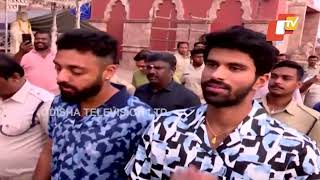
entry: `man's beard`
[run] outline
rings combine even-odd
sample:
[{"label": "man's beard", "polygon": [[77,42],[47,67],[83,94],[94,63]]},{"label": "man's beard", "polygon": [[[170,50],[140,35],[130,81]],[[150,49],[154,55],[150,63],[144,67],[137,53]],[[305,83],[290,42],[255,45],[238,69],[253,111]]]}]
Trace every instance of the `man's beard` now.
[{"label": "man's beard", "polygon": [[[207,103],[215,107],[221,107],[219,108],[234,106],[240,104],[247,96],[251,91],[255,81],[244,87],[242,87],[232,93],[232,88],[231,86],[220,81],[214,80],[208,80],[210,81],[201,82],[202,92],[203,92],[203,96]],[[220,97],[218,97],[219,95],[212,92],[205,90],[209,83],[218,84],[228,91],[227,95],[220,95]]]},{"label": "man's beard", "polygon": [[[72,103],[78,103],[86,100],[91,97],[96,96],[100,91],[103,85],[104,84],[100,81],[97,80],[94,82],[89,86],[81,90],[78,90],[77,88],[66,83],[58,83],[60,89],[61,95],[62,100]],[[69,88],[73,90],[73,93],[71,93],[64,91],[63,90],[61,87]]]},{"label": "man's beard", "polygon": [[36,51],[42,51],[46,50],[50,48],[51,47],[45,44],[43,44],[43,47],[36,46],[38,45],[36,44],[35,43],[34,47]]}]

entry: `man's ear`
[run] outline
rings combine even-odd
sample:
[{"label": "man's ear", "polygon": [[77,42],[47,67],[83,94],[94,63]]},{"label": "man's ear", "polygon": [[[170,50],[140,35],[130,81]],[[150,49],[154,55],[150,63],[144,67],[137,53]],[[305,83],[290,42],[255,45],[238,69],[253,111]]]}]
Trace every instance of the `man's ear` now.
[{"label": "man's ear", "polygon": [[21,75],[18,73],[17,72],[13,73],[13,75],[11,77],[10,76],[8,80],[15,82],[19,81],[21,79]]},{"label": "man's ear", "polygon": [[172,66],[174,67],[171,67],[171,69],[174,73],[176,70],[176,66]]},{"label": "man's ear", "polygon": [[114,64],[109,64],[111,65],[106,65],[103,72],[103,79],[107,81],[109,81],[114,75],[115,74],[117,69],[118,69],[118,65]]},{"label": "man's ear", "polygon": [[298,82],[298,87],[296,88],[300,89],[302,87],[303,83],[300,79]]},{"label": "man's ear", "polygon": [[262,75],[257,78],[253,86],[253,90],[255,91],[265,86],[269,79],[269,73]]}]

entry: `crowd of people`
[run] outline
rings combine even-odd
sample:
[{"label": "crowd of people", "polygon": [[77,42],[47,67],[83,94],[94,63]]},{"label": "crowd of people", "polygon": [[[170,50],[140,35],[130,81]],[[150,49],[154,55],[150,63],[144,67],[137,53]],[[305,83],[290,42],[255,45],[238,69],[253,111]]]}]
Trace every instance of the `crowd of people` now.
[{"label": "crowd of people", "polygon": [[104,32],[78,29],[65,33],[57,40],[57,52],[50,50],[51,38],[50,32],[39,31],[34,34],[34,43],[24,41],[20,46],[20,50],[13,56],[0,53],[0,180],[105,180],[136,179],[143,180],[152,179],[191,180],[239,179],[320,179],[320,151],[318,147],[320,142],[320,73],[318,56],[312,54],[307,60],[307,65],[300,65],[285,54],[281,54],[271,43],[266,41],[265,35],[242,27],[237,26],[222,31],[209,33],[190,50],[189,42],[177,42],[177,53],[158,52],[143,49],[133,58],[137,67],[130,83],[120,78],[117,72],[119,61],[117,40]]}]

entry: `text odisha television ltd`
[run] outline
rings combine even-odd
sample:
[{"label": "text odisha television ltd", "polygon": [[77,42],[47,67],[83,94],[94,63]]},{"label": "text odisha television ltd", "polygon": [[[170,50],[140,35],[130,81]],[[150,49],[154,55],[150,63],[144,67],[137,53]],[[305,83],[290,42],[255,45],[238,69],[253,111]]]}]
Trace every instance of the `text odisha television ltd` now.
[{"label": "text odisha television ltd", "polygon": [[270,22],[269,21],[267,35],[267,40],[270,41],[281,41],[284,39],[284,35],[287,34],[292,34],[294,30],[296,30],[299,24],[299,18],[297,15],[293,14],[279,14],[278,19]]},{"label": "text odisha television ltd", "polygon": [[[149,113],[144,110],[131,108],[119,108],[121,109],[115,108],[105,108],[101,109],[91,108],[89,109],[84,109],[83,112],[85,116],[103,116],[107,117],[114,116],[144,116],[145,113]],[[69,109],[59,108],[57,109],[50,109],[49,114],[51,116],[61,116],[65,117],[70,116],[81,116],[80,110],[78,109]],[[153,110],[155,114],[159,114],[167,112],[167,109],[163,108],[154,108]]]}]

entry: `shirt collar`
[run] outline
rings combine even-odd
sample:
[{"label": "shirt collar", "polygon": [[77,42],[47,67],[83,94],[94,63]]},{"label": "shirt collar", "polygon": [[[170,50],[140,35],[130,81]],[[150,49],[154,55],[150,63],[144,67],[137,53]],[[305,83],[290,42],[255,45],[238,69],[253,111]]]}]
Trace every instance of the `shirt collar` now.
[{"label": "shirt collar", "polygon": [[[177,85],[177,84],[173,79],[166,87],[158,91],[164,91],[162,90],[169,91],[170,92],[174,90]],[[152,87],[151,86],[149,82],[148,87],[151,92],[154,92]]]},{"label": "shirt collar", "polygon": [[9,99],[13,100],[20,103],[24,103],[26,99],[30,89],[31,89],[31,85],[27,80],[20,89],[11,97]]},{"label": "shirt collar", "polygon": [[[47,56],[55,56],[55,53],[51,48]],[[34,54],[36,54],[41,55],[34,49],[33,48],[30,52]]]},{"label": "shirt collar", "polygon": [[115,94],[107,101],[103,104],[103,107],[106,108],[123,108],[123,107],[127,106],[127,101],[130,96],[131,96],[128,92],[125,86],[123,85],[112,83],[110,84],[119,90],[116,94]]},{"label": "shirt collar", "polygon": [[266,95],[262,97],[260,101],[262,104],[262,105],[269,114],[274,114],[282,112],[284,112],[284,111],[292,115],[296,115],[295,112],[297,112],[297,104],[294,100],[293,97],[287,106],[283,109],[275,112],[276,113],[271,113],[271,112],[268,106],[267,101],[267,97]]},{"label": "shirt collar", "polygon": [[177,50],[176,55],[179,56],[184,59],[189,59],[190,56],[189,55],[185,56],[181,55]]},{"label": "shirt collar", "polygon": [[[230,141],[225,144],[218,146],[217,150],[220,151],[226,146],[232,146],[241,143],[244,137],[249,137],[253,139],[258,136],[264,136],[266,132],[264,131],[263,126],[268,123],[269,116],[261,105],[257,101],[253,101],[252,108],[248,115],[243,120],[228,136],[229,140],[223,142]],[[179,131],[182,133],[187,134],[187,133],[195,138],[200,147],[202,147],[205,151],[212,155],[212,148],[211,148],[205,133],[206,132],[205,121],[205,117],[207,110],[208,105],[204,104],[197,107],[191,108],[184,112],[186,114],[182,115],[190,118],[185,118],[181,119],[179,127],[180,127]],[[241,146],[234,146],[235,148],[239,148]],[[177,111],[178,114],[181,111]]]},{"label": "shirt collar", "polygon": [[168,91],[173,91],[177,85],[177,83],[173,80],[172,80],[167,87],[163,88]]},{"label": "shirt collar", "polygon": [[[247,116],[247,117],[243,119],[243,121],[237,126],[236,131],[237,131],[242,135],[248,135],[249,129],[253,128],[253,120],[262,119],[268,119],[268,115],[264,108],[260,105],[258,101],[254,100],[252,104],[252,106],[251,110]],[[194,116],[188,116],[196,119],[190,119],[182,120],[182,123],[191,124],[193,124],[188,127],[186,126],[182,126],[182,127],[186,127],[186,130],[190,129],[191,130],[192,129],[196,131],[203,123],[204,125],[208,104],[204,104],[197,107],[191,108],[187,114],[192,113],[194,113]],[[197,123],[195,123],[185,122],[187,121],[193,121]],[[249,133],[250,135],[254,135],[253,133]],[[193,126],[193,128],[191,127],[190,126]]]}]

